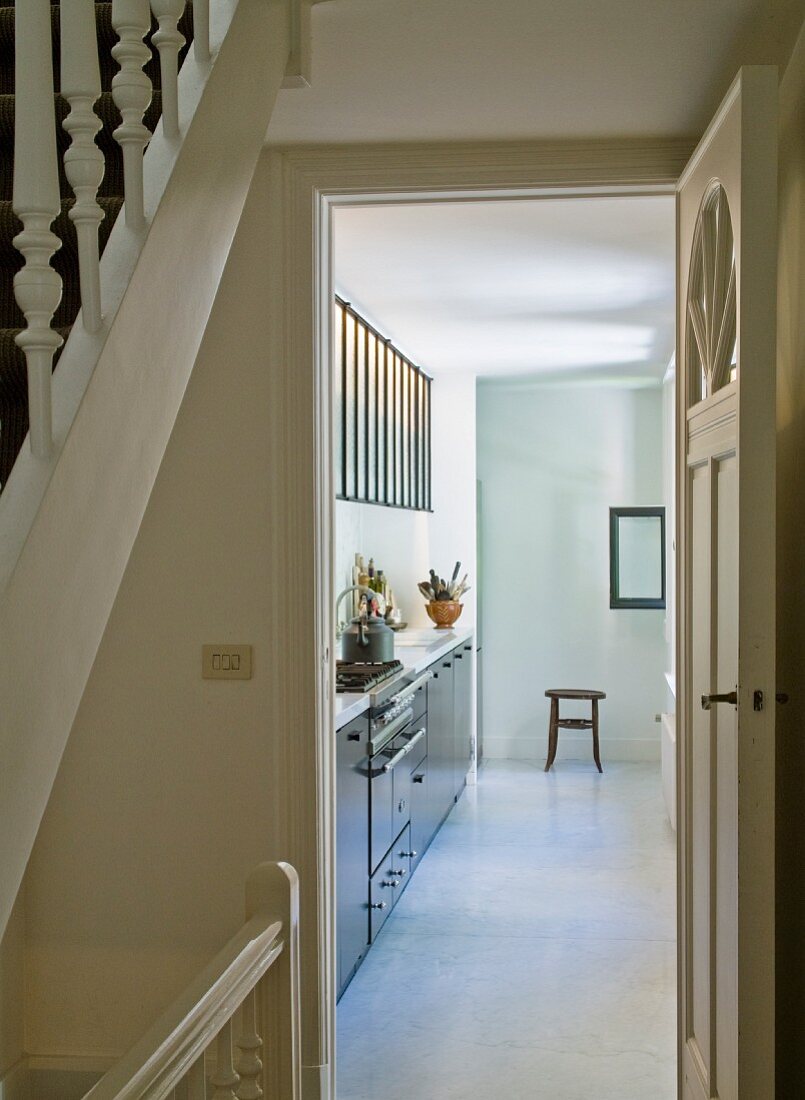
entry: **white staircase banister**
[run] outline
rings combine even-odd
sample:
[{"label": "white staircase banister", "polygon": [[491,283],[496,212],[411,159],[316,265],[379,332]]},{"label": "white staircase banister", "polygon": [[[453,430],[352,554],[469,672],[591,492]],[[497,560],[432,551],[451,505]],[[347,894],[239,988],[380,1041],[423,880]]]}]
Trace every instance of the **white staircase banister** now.
[{"label": "white staircase banister", "polygon": [[120,40],[112,47],[112,55],[121,67],[112,80],[112,97],[122,116],[122,124],[114,131],[114,137],[122,147],[124,174],[124,207],[126,224],[132,229],[141,229],[145,223],[143,187],[143,152],[152,135],[142,121],[152,97],[152,83],[143,68],[151,56],[144,40],[151,26],[149,0],[112,0],[112,24]]},{"label": "white staircase banister", "polygon": [[159,53],[162,97],[162,118],[163,132],[168,139],[176,139],[179,135],[178,92],[178,54],[186,39],[178,29],[178,23],[184,11],[184,0],[151,0],[151,9],[158,22],[158,29],[154,34],[152,40]]},{"label": "white staircase banister", "polygon": [[209,0],[193,0],[193,38],[195,59],[200,62],[207,62],[210,58],[210,17]]},{"label": "white staircase banister", "polygon": [[83,325],[89,333],[97,332],[101,325],[101,301],[98,232],[104,214],[96,198],[105,172],[104,156],[94,139],[101,127],[101,121],[92,107],[102,93],[96,33],[96,0],[61,0],[61,91],[72,109],[62,124],[73,140],[64,157],[65,174],[77,199],[69,215],[76,226]]},{"label": "white staircase banister", "polygon": [[33,454],[41,459],[49,457],[52,446],[51,378],[54,352],[62,345],[62,337],[50,326],[62,294],[61,278],[50,265],[50,259],[60,246],[59,238],[50,229],[60,209],[55,132],[54,89],[51,43],[51,8],[49,0],[26,0],[15,5],[15,134],[13,180],[13,209],[23,224],[23,231],[14,237],[14,245],[25,257],[25,265],[14,277],[15,297],[28,325],[15,339],[26,355],[28,377],[30,437]]},{"label": "white staircase banister", "polygon": [[264,1022],[270,1017],[285,1046],[279,1050],[270,1037],[265,1043],[267,1067],[273,1075],[264,1092],[267,1100],[298,1100],[300,1093],[298,942],[298,875],[288,863],[262,863],[251,873],[247,885],[247,920],[244,926],[178,997],[146,1033],[85,1096],[84,1100],[164,1100],[186,1076],[198,1091],[199,1060],[269,971],[277,968],[276,980],[265,991],[270,1012],[263,1011]]}]

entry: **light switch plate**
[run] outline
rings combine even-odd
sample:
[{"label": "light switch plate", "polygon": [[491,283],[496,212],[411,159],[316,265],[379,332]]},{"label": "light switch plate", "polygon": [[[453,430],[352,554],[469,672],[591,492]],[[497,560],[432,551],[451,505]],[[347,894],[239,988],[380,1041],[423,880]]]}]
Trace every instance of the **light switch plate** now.
[{"label": "light switch plate", "polygon": [[252,649],[251,645],[202,645],[202,677],[206,679],[251,679]]}]

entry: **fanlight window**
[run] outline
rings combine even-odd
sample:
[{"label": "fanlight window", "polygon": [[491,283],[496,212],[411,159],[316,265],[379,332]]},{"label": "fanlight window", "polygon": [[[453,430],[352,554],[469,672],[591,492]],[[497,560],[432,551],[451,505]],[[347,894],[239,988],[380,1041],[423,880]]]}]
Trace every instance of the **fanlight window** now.
[{"label": "fanlight window", "polygon": [[738,377],[736,338],[736,275],[733,230],[726,192],[720,183],[714,183],[703,200],[694,234],[688,284],[686,350],[691,378],[699,381],[699,393],[693,395],[694,401],[703,399]]}]

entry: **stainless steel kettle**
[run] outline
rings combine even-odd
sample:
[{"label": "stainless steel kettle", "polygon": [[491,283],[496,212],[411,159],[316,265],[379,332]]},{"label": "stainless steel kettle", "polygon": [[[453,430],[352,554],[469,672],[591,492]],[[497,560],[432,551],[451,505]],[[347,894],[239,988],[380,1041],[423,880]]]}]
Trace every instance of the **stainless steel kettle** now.
[{"label": "stainless steel kettle", "polygon": [[373,615],[368,617],[364,615],[352,619],[350,624],[341,636],[342,660],[363,663],[386,662],[394,659],[394,633],[385,623],[383,619]]}]

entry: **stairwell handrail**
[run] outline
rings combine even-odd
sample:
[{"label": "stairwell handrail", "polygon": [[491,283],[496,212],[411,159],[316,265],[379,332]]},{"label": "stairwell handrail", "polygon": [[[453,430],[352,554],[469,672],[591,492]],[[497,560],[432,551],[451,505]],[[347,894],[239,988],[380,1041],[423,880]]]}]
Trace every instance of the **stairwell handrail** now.
[{"label": "stairwell handrail", "polygon": [[[146,1033],[88,1092],[83,1100],[164,1100],[186,1079],[188,1100],[204,1100],[207,1094],[206,1050],[216,1043],[215,1071],[210,1079],[217,1095],[239,1100],[261,1095],[267,1100],[299,1100],[301,1092],[298,915],[299,884],[296,870],[285,862],[261,863],[246,880],[246,923],[173,1002]],[[241,1028],[234,1036],[239,1057],[233,1057],[233,1024]]]}]

